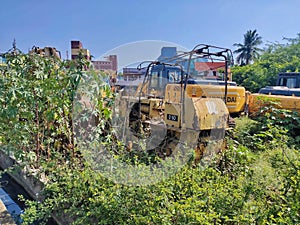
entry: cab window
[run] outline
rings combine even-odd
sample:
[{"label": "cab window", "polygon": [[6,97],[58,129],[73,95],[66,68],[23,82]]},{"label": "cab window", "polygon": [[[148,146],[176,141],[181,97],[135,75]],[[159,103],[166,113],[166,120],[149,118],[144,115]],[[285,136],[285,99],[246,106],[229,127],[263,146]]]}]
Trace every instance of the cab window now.
[{"label": "cab window", "polygon": [[155,71],[151,73],[151,78],[150,87],[152,88],[156,88],[156,89],[161,87],[162,81],[162,77],[161,72]]},{"label": "cab window", "polygon": [[281,86],[285,86],[289,88],[296,88],[297,86],[297,78],[293,77],[282,77],[284,78],[280,78],[280,80],[279,85]]},{"label": "cab window", "polygon": [[168,70],[167,72],[168,82],[171,83],[178,83],[180,80],[180,72],[176,70]]}]

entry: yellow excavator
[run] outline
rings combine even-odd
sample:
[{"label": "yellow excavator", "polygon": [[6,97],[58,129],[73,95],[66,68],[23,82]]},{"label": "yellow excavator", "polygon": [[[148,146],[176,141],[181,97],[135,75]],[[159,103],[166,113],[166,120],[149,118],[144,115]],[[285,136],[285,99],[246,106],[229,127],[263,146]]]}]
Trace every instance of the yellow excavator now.
[{"label": "yellow excavator", "polygon": [[260,89],[258,93],[252,94],[249,97],[249,115],[254,115],[258,113],[261,108],[268,102],[273,102],[275,106],[300,113],[300,72],[286,72],[279,74],[277,79],[276,86],[268,86]]}]

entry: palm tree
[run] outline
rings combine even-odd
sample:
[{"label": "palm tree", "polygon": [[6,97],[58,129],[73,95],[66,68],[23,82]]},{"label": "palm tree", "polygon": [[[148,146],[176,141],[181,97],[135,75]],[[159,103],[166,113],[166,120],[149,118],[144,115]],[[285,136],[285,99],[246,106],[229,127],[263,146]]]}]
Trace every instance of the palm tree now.
[{"label": "palm tree", "polygon": [[236,43],[232,46],[239,47],[233,52],[238,54],[236,58],[237,63],[241,65],[247,65],[251,63],[254,59],[258,58],[260,50],[261,51],[263,50],[257,47],[257,46],[261,44],[262,44],[262,37],[258,35],[256,29],[254,30],[248,30],[244,36],[244,44]]}]

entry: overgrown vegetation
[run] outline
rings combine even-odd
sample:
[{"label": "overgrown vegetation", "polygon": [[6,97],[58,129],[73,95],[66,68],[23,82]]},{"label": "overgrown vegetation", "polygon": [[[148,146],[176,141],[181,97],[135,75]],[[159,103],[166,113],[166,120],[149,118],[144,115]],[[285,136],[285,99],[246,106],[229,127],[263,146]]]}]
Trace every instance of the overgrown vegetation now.
[{"label": "overgrown vegetation", "polygon": [[[24,224],[42,224],[52,215],[60,216],[65,219],[65,224],[229,224],[300,224],[300,157],[297,130],[299,118],[295,113],[277,109],[271,105],[262,108],[262,112],[254,119],[246,117],[238,118],[236,128],[226,137],[228,148],[219,155],[215,163],[205,166],[186,165],[174,175],[154,184],[146,186],[132,186],[115,183],[105,177],[82,158],[76,137],[78,133],[89,141],[89,133],[73,128],[78,123],[88,131],[92,122],[97,125],[97,130],[89,131],[104,138],[99,140],[109,146],[110,141],[114,141],[113,136],[108,136],[106,126],[110,113],[107,100],[113,95],[103,82],[103,74],[99,74],[92,70],[83,58],[75,62],[63,61],[31,55],[18,55],[7,59],[7,67],[0,67],[0,136],[1,146],[31,170],[46,175],[45,187],[37,201],[27,201],[27,208],[23,216]],[[80,104],[74,106],[75,90],[80,90],[79,79],[91,89],[83,89],[85,96],[91,95],[98,96],[92,107],[82,109]],[[256,71],[258,61],[251,67],[246,66],[241,69]],[[74,117],[76,113],[83,119],[77,122]],[[138,166],[144,162],[139,161],[135,162]],[[88,119],[94,114],[93,120]],[[96,83],[89,83],[91,79]]]},{"label": "overgrown vegetation", "polygon": [[[220,155],[220,159],[218,163],[205,167],[198,166],[194,167],[187,165],[173,176],[161,182],[147,186],[131,186],[114,183],[93,170],[86,164],[84,168],[75,168],[67,164],[47,164],[47,170],[52,171],[50,175],[51,182],[47,184],[43,193],[45,201],[41,202],[28,202],[29,206],[23,218],[28,223],[41,218],[46,218],[54,212],[66,215],[73,219],[73,224],[298,224],[300,220],[299,208],[300,200],[300,155],[298,149],[290,146],[293,142],[283,143],[281,138],[286,138],[286,133],[281,134],[281,127],[272,126],[256,131],[263,133],[269,132],[277,135],[270,138],[270,134],[258,135],[255,139],[257,150],[253,151],[251,145],[241,145],[242,142],[248,143],[253,128],[247,125],[258,123],[248,118],[240,118],[236,129],[228,140],[228,149]],[[266,142],[262,149],[261,144],[264,140]]]},{"label": "overgrown vegetation", "polygon": [[[7,55],[7,67],[0,67],[0,100],[1,104],[0,113],[0,137],[1,145],[9,151],[17,159],[35,168],[39,167],[43,161],[58,159],[62,158],[64,163],[79,157],[76,147],[75,137],[77,125],[87,121],[79,121],[73,118],[74,111],[81,114],[81,120],[85,120],[87,116],[92,114],[107,118],[109,117],[106,106],[102,103],[104,97],[108,97],[112,94],[104,84],[106,78],[104,74],[99,74],[89,68],[89,62],[80,57],[77,61],[61,61],[55,58],[49,58],[36,55]],[[97,106],[89,111],[86,111],[78,99],[78,90],[83,90],[82,86],[90,81],[86,78],[88,77],[100,85],[86,85],[92,90],[85,90],[92,95],[96,93],[105,92],[105,95],[99,96]]]}]

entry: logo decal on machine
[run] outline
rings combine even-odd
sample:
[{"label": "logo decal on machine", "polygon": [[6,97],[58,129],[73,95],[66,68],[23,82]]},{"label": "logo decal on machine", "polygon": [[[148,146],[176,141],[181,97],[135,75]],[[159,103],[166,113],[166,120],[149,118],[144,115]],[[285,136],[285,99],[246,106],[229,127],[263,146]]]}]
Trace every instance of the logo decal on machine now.
[{"label": "logo decal on machine", "polygon": [[236,97],[227,97],[226,101],[229,102],[236,102]]},{"label": "logo decal on machine", "polygon": [[176,121],[178,121],[178,115],[168,114],[167,115],[167,120]]}]

